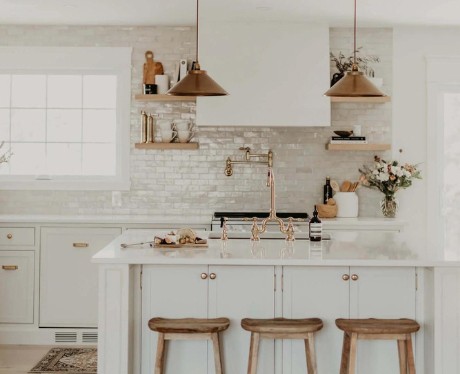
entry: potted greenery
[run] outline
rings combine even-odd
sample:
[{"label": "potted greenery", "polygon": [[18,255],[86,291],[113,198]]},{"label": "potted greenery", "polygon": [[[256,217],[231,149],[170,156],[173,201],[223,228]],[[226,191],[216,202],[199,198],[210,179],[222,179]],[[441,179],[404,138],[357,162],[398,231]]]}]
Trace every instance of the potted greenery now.
[{"label": "potted greenery", "polygon": [[[340,51],[337,56],[332,52],[330,52],[330,59],[334,64],[338,72],[333,74],[331,82],[331,87],[344,76],[347,71],[351,71],[352,66],[354,62],[354,58],[353,54],[347,57]],[[380,58],[374,55],[362,56],[358,55],[362,47],[356,48],[357,55],[356,60],[359,70],[369,77],[374,77],[374,70],[370,67],[369,63],[376,63],[380,62]]]},{"label": "potted greenery", "polygon": [[[3,163],[7,163],[9,160],[12,154],[10,151],[8,151],[4,153],[0,153],[0,166]],[[3,141],[1,144],[0,142],[0,150],[3,147],[4,143]]]}]

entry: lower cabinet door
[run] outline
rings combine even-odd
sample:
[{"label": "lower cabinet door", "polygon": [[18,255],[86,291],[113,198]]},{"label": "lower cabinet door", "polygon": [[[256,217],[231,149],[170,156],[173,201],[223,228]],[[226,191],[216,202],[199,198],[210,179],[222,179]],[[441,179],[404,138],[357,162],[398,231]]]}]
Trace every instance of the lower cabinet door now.
[{"label": "lower cabinet door", "polygon": [[[150,374],[154,373],[156,351],[158,334],[149,329],[148,322],[152,317],[177,318],[207,318],[208,265],[144,265],[142,272],[142,359],[141,370],[142,374]],[[189,340],[187,341],[172,341],[167,343],[166,360],[166,373],[181,374],[207,374],[207,342],[202,340]]]},{"label": "lower cabinet door", "polygon": [[[415,268],[397,267],[350,267],[350,318],[415,318],[416,301]],[[357,374],[386,374],[399,372],[399,365],[397,345],[395,340],[389,341],[359,341],[357,349]],[[415,340],[413,336],[413,344],[415,350]]]},{"label": "lower cabinet door", "polygon": [[[229,329],[221,333],[222,355],[225,373],[247,373],[250,341],[250,333],[241,328],[241,318],[274,318],[275,305],[274,296],[274,266],[209,266],[209,318],[226,317],[231,321]],[[258,373],[274,374],[275,360],[274,341],[269,339],[263,339],[260,345],[258,367]],[[209,350],[209,374],[214,373],[214,364],[211,344]]]},{"label": "lower cabinet door", "polygon": [[0,323],[33,323],[34,307],[34,251],[0,251]]},{"label": "lower cabinet door", "polygon": [[[284,266],[283,271],[283,317],[288,318],[309,318],[313,317],[322,318],[324,325],[323,329],[316,333],[315,340],[316,353],[317,357],[318,372],[327,374],[340,373],[340,361],[342,346],[342,335],[335,325],[335,318],[349,318],[349,294],[348,267],[306,267]],[[283,340],[283,374],[298,374],[307,372],[306,365],[305,346],[302,340]]]},{"label": "lower cabinet door", "polygon": [[122,233],[120,228],[93,228],[81,227],[77,228],[53,227],[41,228],[40,285],[40,314],[39,323],[40,327],[97,327],[98,293],[98,265],[91,263],[92,256]]}]

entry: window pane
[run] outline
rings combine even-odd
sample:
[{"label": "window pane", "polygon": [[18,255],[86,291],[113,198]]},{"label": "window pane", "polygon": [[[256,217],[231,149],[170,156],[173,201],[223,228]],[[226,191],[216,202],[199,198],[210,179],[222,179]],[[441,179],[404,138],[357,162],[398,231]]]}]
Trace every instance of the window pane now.
[{"label": "window pane", "polygon": [[46,174],[45,143],[12,143],[11,148],[13,155],[10,160],[11,173],[15,175],[33,175]]},{"label": "window pane", "polygon": [[117,80],[116,76],[104,76],[88,75],[83,77],[83,108],[116,108],[116,100]]},{"label": "window pane", "polygon": [[47,144],[47,157],[48,173],[51,175],[77,175],[81,174],[81,144]]},{"label": "window pane", "polygon": [[11,137],[12,141],[45,141],[46,137],[46,111],[37,109],[13,109],[11,112]]},{"label": "window pane", "polygon": [[116,158],[115,145],[109,144],[83,144],[83,161],[82,170],[83,174],[88,175],[115,175],[116,171]]},{"label": "window pane", "polygon": [[10,137],[10,110],[8,109],[0,109],[0,143],[3,141],[9,141]]},{"label": "window pane", "polygon": [[47,111],[47,141],[54,142],[81,142],[82,117],[81,110],[69,109],[51,109]]},{"label": "window pane", "polygon": [[82,104],[82,76],[78,75],[74,76],[62,75],[54,75],[52,76],[48,76],[48,92],[47,96],[48,100],[47,106],[50,108],[81,108]]},{"label": "window pane", "polygon": [[10,85],[11,79],[10,75],[0,75],[0,107],[10,107]]},{"label": "window pane", "polygon": [[116,114],[115,110],[83,110],[83,142],[97,142],[114,143],[116,138]]},{"label": "window pane", "polygon": [[46,104],[46,75],[12,75],[12,98],[11,103],[12,107],[31,108],[44,108]]}]

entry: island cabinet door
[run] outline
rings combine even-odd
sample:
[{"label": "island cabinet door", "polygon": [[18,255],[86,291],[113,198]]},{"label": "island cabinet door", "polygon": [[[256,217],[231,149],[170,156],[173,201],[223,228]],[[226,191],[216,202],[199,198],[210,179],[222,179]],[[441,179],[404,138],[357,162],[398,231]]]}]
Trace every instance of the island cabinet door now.
[{"label": "island cabinet door", "polygon": [[[324,325],[323,329],[316,333],[315,340],[318,370],[319,373],[339,373],[342,342],[342,335],[335,325],[335,318],[349,318],[349,284],[348,277],[349,267],[306,267],[284,266],[283,271],[283,317],[288,318],[308,318],[313,317],[322,318]],[[283,340],[283,374],[298,374],[307,372],[304,342],[299,340]]]},{"label": "island cabinet door", "polygon": [[[177,318],[207,318],[208,312],[208,265],[144,265],[142,272],[142,360],[141,367],[142,374],[154,374],[155,356],[158,334],[149,329],[148,322],[152,317]],[[168,343],[166,358],[166,373],[181,374],[202,374],[207,373],[207,342],[202,340],[172,341]]]},{"label": "island cabinet door", "polygon": [[[408,318],[415,319],[416,299],[416,279],[415,268],[395,267],[350,267],[350,318]],[[357,372],[364,374],[370,373],[377,374],[399,373],[399,365],[397,347],[397,342],[393,341],[359,341],[357,352]],[[413,339],[414,349],[415,349],[415,339]]]},{"label": "island cabinet door", "polygon": [[[209,317],[227,317],[232,321],[228,330],[222,333],[221,338],[224,367],[224,373],[235,374],[247,372],[250,340],[250,333],[241,328],[241,318],[275,318],[275,275],[273,266],[209,266]],[[263,339],[260,345],[259,356],[258,373],[273,374],[275,365],[274,340]],[[212,350],[209,354],[210,361],[208,366],[213,369]],[[211,369],[208,373],[212,374],[215,370]]]}]

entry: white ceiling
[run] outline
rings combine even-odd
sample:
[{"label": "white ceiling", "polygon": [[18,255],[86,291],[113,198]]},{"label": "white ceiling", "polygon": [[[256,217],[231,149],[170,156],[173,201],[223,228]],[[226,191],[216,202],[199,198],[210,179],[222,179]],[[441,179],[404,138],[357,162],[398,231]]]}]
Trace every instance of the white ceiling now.
[{"label": "white ceiling", "polygon": [[[195,23],[195,0],[0,0],[0,24],[78,25],[191,25]],[[353,14],[353,0],[200,0],[200,16],[213,17],[217,19],[223,15],[237,19],[262,20],[277,20],[304,21],[315,20],[328,22],[330,26],[352,26]],[[400,25],[460,25],[460,0],[358,0],[358,26],[372,26],[376,27]]]}]

